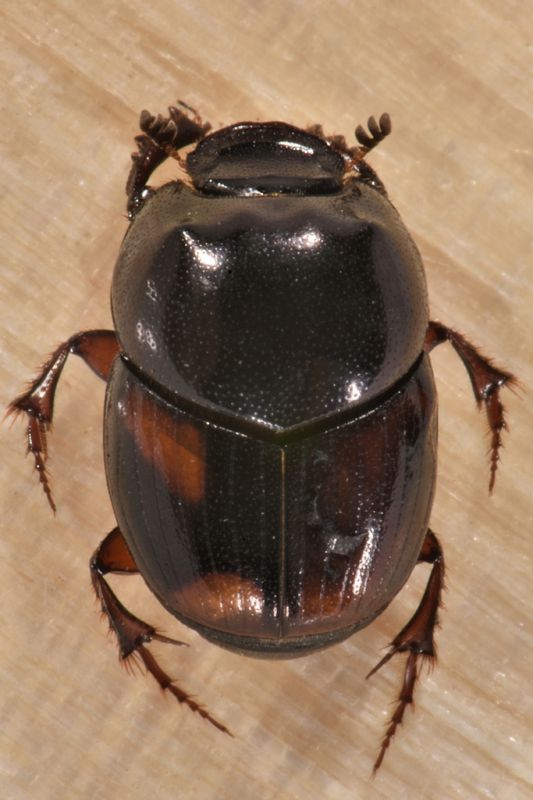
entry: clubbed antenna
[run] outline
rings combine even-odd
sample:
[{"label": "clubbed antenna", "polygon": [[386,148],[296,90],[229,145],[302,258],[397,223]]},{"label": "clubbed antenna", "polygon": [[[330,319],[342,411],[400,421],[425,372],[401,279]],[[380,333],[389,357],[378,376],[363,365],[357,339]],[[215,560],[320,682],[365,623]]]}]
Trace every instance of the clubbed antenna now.
[{"label": "clubbed antenna", "polygon": [[377,122],[374,116],[370,116],[367,123],[369,134],[362,125],[358,125],[355,131],[355,135],[357,140],[364,150],[362,156],[375,147],[385,138],[391,133],[392,126],[390,117],[388,113],[383,113]]}]

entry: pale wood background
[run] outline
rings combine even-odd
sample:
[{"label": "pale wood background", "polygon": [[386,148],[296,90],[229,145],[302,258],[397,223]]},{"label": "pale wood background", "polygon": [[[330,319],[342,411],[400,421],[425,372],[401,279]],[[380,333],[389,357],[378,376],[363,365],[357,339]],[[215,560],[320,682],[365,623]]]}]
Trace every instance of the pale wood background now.
[{"label": "pale wood background", "polygon": [[0,14],[3,102],[0,213],[2,228],[2,406],[9,401],[52,347],[78,329],[111,325],[107,289],[124,228],[124,184],[140,109],[162,110],[179,96],[199,108],[214,125],[245,119],[282,119],[303,125],[322,121],[326,130],[348,134],[371,113],[391,112],[395,131],[371,158],[424,255],[434,316],[461,330],[523,379],[523,396],[506,395],[511,422],[495,496],[487,497],[486,433],[460,362],[444,348],[433,356],[441,400],[440,473],[432,524],[445,545],[449,582],[439,641],[440,665],[419,687],[415,716],[410,713],[376,780],[369,780],[370,768],[401,673],[399,661],[365,682],[364,677],[416,604],[426,575],[423,567],[380,620],[345,644],[306,659],[280,663],[246,660],[217,649],[166,616],[138,579],[121,580],[121,597],[143,616],[193,645],[185,652],[154,645],[165,665],[237,734],[230,740],[159,693],[152,681],[124,674],[90,591],[87,563],[94,546],[114,524],[102,469],[101,430],[103,387],[80,363],[69,364],[59,393],[51,460],[58,514],[52,517],[23,453],[22,427],[2,428],[1,647],[0,795],[4,798],[131,798],[237,800],[383,798],[532,798],[533,790],[531,467],[532,301],[531,260],[531,125],[533,4],[506,0],[463,0],[441,3],[328,0],[103,2],[4,0]]}]

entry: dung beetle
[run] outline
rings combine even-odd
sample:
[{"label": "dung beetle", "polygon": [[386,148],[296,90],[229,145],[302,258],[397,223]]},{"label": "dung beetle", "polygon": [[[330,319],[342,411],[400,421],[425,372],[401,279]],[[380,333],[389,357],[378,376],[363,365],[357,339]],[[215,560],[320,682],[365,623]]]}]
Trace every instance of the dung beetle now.
[{"label": "dung beetle", "polygon": [[[115,329],[79,332],[55,350],[29,389],[11,403],[8,411],[27,415],[27,446],[51,508],[55,508],[46,468],[46,436],[52,422],[55,389],[69,353],[78,354],[107,385],[104,424],[105,473],[118,525],[105,537],[90,561],[92,584],[118,642],[121,660],[136,656],[161,686],[224,732],[230,731],[167,675],[146,645],[153,640],[181,645],[127,611],[104,578],[109,573],[140,574],[168,612],[215,644],[250,656],[281,658],[302,656],[342,641],[376,618],[391,603],[419,561],[432,565],[428,584],[418,608],[370,675],[397,653],[406,653],[403,685],[374,764],[377,770],[412,697],[422,662],[435,660],[434,634],[445,576],[441,544],[428,526],[436,475],[437,399],[428,352],[448,340],[466,367],[478,406],[485,406],[491,434],[489,488],[493,488],[505,419],[499,389],[514,382],[512,374],[495,366],[460,334],[429,318],[425,278],[420,254],[365,155],[391,132],[388,114],[355,129],[358,144],[349,148],[343,136],[326,136],[320,126],[301,129],[282,122],[240,122],[212,133],[194,110],[180,102],[166,117],[142,112],[127,187],[129,223],[111,282]],[[151,173],[169,156],[179,161],[182,177],[155,189],[146,185]]]}]

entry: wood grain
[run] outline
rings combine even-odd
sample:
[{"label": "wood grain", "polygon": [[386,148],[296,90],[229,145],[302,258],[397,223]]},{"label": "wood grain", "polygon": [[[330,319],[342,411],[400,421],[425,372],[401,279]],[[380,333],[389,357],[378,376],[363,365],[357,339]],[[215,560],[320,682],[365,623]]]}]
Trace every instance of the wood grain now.
[{"label": "wood grain", "polygon": [[102,469],[101,430],[103,387],[80,363],[68,364],[58,398],[51,461],[58,514],[52,517],[23,452],[21,425],[2,428],[1,490],[3,495],[0,773],[3,798],[193,798],[227,800],[383,798],[533,798],[531,465],[532,453],[530,388],[532,381],[531,183],[532,7],[512,0],[453,0],[447,3],[299,0],[212,2],[157,0],[153,3],[6,0],[1,11],[3,94],[0,218],[3,237],[1,301],[3,404],[13,397],[54,345],[78,329],[110,326],[108,295],[112,266],[124,231],[124,184],[140,109],[162,110],[179,96],[197,107],[215,125],[243,119],[282,119],[303,125],[321,121],[327,131],[351,134],[356,124],[387,109],[393,118],[393,134],[371,159],[421,249],[427,269],[433,316],[464,332],[522,380],[522,393],[505,397],[511,424],[494,496],[487,496],[486,429],[459,361],[443,347],[433,357],[440,394],[440,475],[432,523],[445,547],[449,578],[439,642],[440,665],[418,688],[416,714],[409,714],[376,780],[369,779],[373,757],[399,683],[401,664],[392,663],[366,683],[364,677],[417,602],[426,575],[423,567],[378,622],[344,644],[307,659],[276,663],[243,659],[213,647],[167,617],[137,578],[117,580],[124,603],[192,646],[185,652],[152,645],[166,667],[233,729],[235,739],[223,736],[158,692],[152,681],[123,674],[90,591],[87,564],[92,550],[114,523]]}]

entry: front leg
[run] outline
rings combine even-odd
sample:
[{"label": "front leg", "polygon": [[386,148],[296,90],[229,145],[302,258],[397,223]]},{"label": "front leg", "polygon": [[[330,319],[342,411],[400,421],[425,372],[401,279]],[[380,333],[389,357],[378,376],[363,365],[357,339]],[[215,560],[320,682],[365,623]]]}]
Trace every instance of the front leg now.
[{"label": "front leg", "polygon": [[179,150],[203,138],[211,128],[209,123],[204,124],[197,112],[180,100],[178,103],[186,112],[174,106],[169,107],[169,116],[165,117],[159,114],[154,116],[145,110],[141,111],[139,126],[144,133],[135,138],[138,150],[132,156],[132,166],[127,181],[126,187],[128,216],[131,220],[137,214],[152,191],[146,184],[153,171],[169,157],[179,159]]},{"label": "front leg", "polygon": [[24,413],[27,419],[26,437],[27,441],[27,451],[33,454],[37,472],[42,486],[52,510],[56,510],[46,469],[47,451],[47,434],[52,424],[55,393],[62,370],[70,353],[80,356],[91,369],[103,380],[107,380],[113,360],[120,350],[115,332],[110,330],[94,330],[75,334],[58,347],[43,366],[39,374],[26,391],[9,404],[6,414],[17,416]]},{"label": "front leg", "polygon": [[511,387],[517,384],[517,379],[509,372],[495,366],[490,359],[484,356],[461,334],[445,326],[441,322],[431,321],[427,330],[424,349],[428,353],[441,343],[449,341],[454,349],[461,359],[468,373],[478,407],[484,404],[491,433],[489,493],[493,490],[499,457],[499,451],[502,444],[501,432],[507,428],[504,408],[500,400],[500,389],[507,385]]}]

